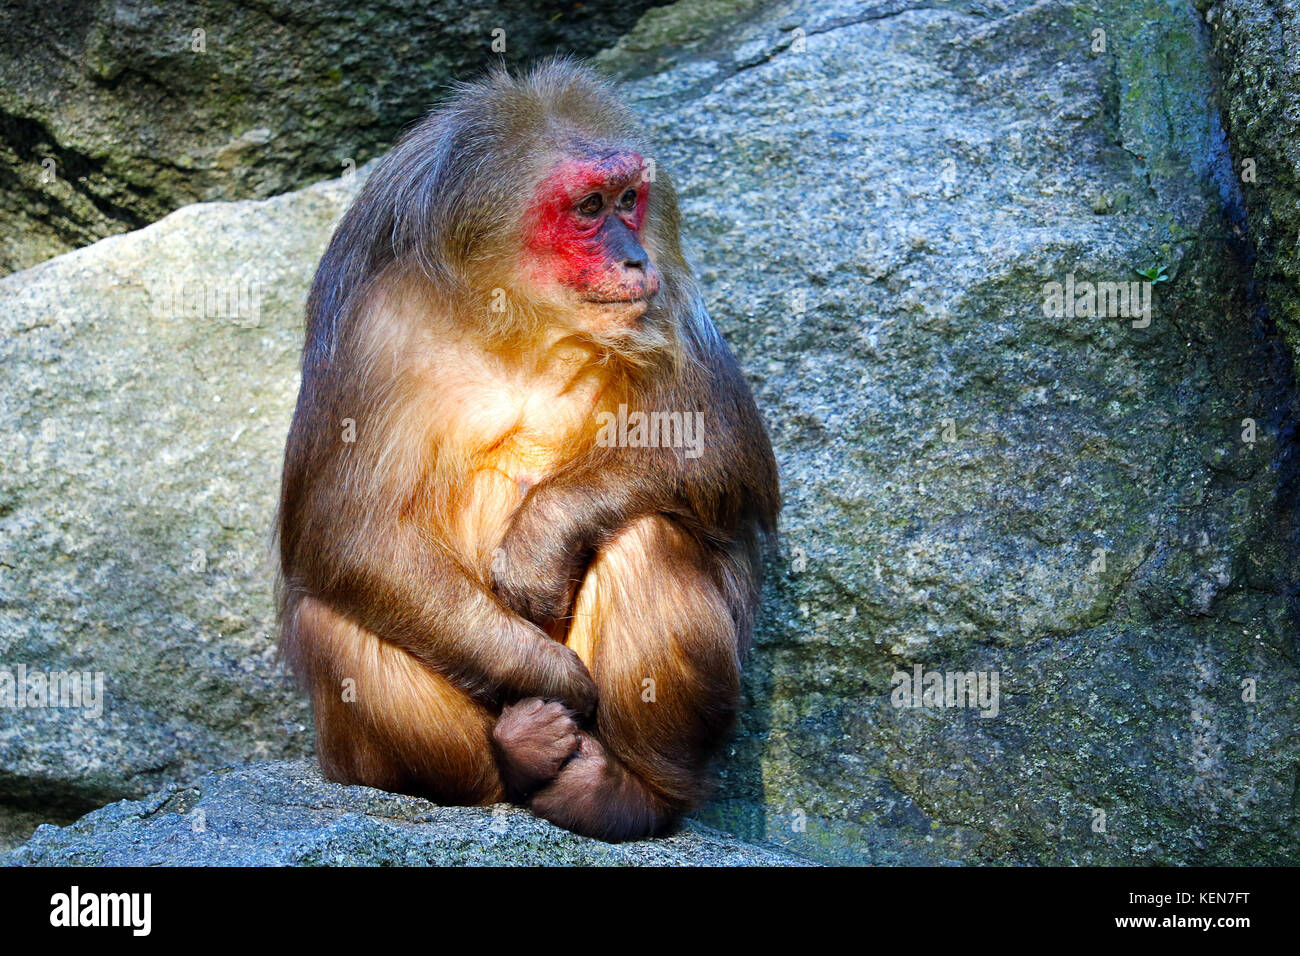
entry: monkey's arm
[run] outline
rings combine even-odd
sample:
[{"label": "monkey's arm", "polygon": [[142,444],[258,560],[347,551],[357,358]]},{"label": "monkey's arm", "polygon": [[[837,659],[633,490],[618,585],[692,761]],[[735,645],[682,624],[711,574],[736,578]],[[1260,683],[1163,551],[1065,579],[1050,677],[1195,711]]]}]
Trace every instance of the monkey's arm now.
[{"label": "monkey's arm", "polygon": [[730,535],[758,527],[774,530],[779,501],[776,468],[769,442],[747,386],[735,362],[718,339],[719,350],[701,364],[700,374],[652,398],[648,407],[666,411],[702,409],[704,432],[700,458],[687,458],[679,448],[599,448],[580,462],[535,486],[516,513],[501,545],[504,557],[494,575],[494,589],[504,603],[528,620],[540,625],[568,614],[573,594],[595,549],[629,522],[648,514],[665,514],[719,544]]},{"label": "monkey's arm", "polygon": [[595,683],[576,654],[506,608],[490,591],[469,576],[450,555],[408,523],[386,522],[364,524],[352,535],[335,528],[317,538],[311,551],[298,546],[293,562],[286,562],[290,586],[302,588],[408,653],[473,696],[495,702],[531,697],[561,699],[582,713],[590,712],[596,701]]},{"label": "monkey's arm", "polygon": [[643,498],[632,489],[637,474],[615,460],[605,459],[604,467],[575,467],[534,487],[515,514],[500,545],[501,559],[493,564],[494,590],[502,602],[526,620],[542,626],[567,614],[579,580],[603,533],[611,532],[643,509],[637,505]]}]

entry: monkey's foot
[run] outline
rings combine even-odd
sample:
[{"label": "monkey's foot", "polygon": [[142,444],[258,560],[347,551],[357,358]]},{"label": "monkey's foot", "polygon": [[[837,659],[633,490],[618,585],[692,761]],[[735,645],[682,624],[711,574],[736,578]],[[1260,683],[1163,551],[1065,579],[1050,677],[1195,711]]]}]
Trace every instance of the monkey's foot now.
[{"label": "monkey's foot", "polygon": [[653,795],[644,784],[609,755],[598,740],[585,733],[580,735],[578,751],[562,768],[555,780],[537,793],[528,805],[534,814],[577,833],[613,842],[647,837],[661,831],[671,819],[669,808]]},{"label": "monkey's foot", "polygon": [[534,698],[520,701],[504,708],[492,732],[501,775],[508,788],[518,794],[527,794],[554,779],[566,761],[576,752],[579,742],[578,727],[572,712],[562,704]]}]

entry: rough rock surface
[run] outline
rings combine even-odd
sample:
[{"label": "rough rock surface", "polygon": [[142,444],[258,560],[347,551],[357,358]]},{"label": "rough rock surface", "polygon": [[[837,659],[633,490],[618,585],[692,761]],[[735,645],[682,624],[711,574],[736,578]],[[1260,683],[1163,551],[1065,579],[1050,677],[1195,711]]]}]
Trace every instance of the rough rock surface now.
[{"label": "rough rock surface", "polygon": [[138,801],[122,801],[96,811],[66,828],[43,827],[19,850],[0,855],[0,865],[217,866],[351,865],[368,866],[482,865],[759,866],[803,866],[808,862],[766,846],[745,842],[696,823],[686,823],[675,834],[653,840],[614,844],[579,837],[507,804],[488,808],[442,807],[424,800],[361,787],[347,787],[326,781],[309,761],[282,761],[210,773],[191,786],[172,786]]},{"label": "rough rock surface", "polygon": [[1293,354],[1300,357],[1300,4],[1278,0],[1225,0],[1205,5],[1220,71],[1224,117],[1249,216],[1249,235],[1258,254],[1254,273],[1274,319],[1288,338]]},{"label": "rough rock surface", "polygon": [[164,4],[151,0],[50,0],[36,4],[4,0],[0,13],[0,275],[103,237],[145,225],[189,202],[264,197],[339,174],[347,161],[359,164],[375,156],[452,82],[501,61],[512,64],[561,51],[587,55],[605,47],[635,23],[647,2],[536,0],[346,3],[335,0],[196,0]]},{"label": "rough rock surface", "polygon": [[[749,372],[779,455],[786,500],[783,533],[747,678],[747,712],[707,822],[827,860],[886,862],[1252,863],[1293,861],[1300,850],[1300,708],[1293,584],[1297,576],[1295,412],[1290,352],[1250,286],[1249,225],[1213,96],[1209,31],[1192,9],[1176,2],[684,4],[654,11],[601,62],[625,77],[683,197],[685,238],[715,317]],[[306,752],[308,715],[272,667],[266,537],[292,396],[301,304],[315,258],[354,183],[341,181],[265,203],[202,206],[0,281],[6,463],[0,481],[0,664],[106,670],[109,707],[98,723],[68,712],[0,711],[0,801],[21,808],[137,795],[206,765]],[[892,707],[893,676],[923,670],[997,674],[998,710]],[[1048,314],[1049,283],[1141,281],[1153,277],[1150,315]],[[186,317],[158,314],[148,290],[165,277],[207,292],[237,277],[262,290],[256,324],[206,308]]]},{"label": "rough rock surface", "polygon": [[5,466],[0,472],[0,665],[104,674],[105,705],[98,719],[84,709],[0,709],[0,801],[21,807],[58,807],[62,820],[122,796],[137,796],[194,773],[198,765],[309,753],[311,716],[275,665],[270,532],[284,439],[294,398],[303,300],[333,222],[363,179],[365,171],[268,201],[189,206],[138,232],[110,239],[0,280],[0,360],[5,386],[0,392]]},{"label": "rough rock surface", "polygon": [[[785,489],[784,547],[749,673],[747,712],[714,821],[852,861],[1236,862],[1293,860],[1300,846],[1296,662],[1296,475],[1290,358],[1249,293],[1247,251],[1234,242],[1241,201],[1214,106],[1207,28],[1185,4],[785,4],[726,23],[689,24],[690,5],[654,10],[603,62],[636,75],[639,100],[664,145],[663,166],[679,171],[689,239],[713,313],[751,372],[778,451]],[[997,671],[1002,693],[1000,713],[891,707],[892,674],[919,665],[944,672]],[[1044,315],[1045,282],[1134,280],[1153,266],[1171,278],[1154,286],[1152,320]],[[684,55],[671,53],[676,36],[694,38]],[[1244,702],[1244,680],[1257,680],[1258,699]]]}]

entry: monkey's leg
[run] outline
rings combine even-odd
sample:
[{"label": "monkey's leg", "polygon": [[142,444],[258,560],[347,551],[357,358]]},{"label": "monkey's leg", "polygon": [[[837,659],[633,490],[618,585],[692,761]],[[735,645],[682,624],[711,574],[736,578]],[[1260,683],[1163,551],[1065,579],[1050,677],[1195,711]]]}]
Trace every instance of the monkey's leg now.
[{"label": "monkey's leg", "polygon": [[568,643],[588,665],[599,691],[594,734],[581,733],[579,748],[551,784],[538,792],[530,804],[532,812],[574,831],[611,840],[639,838],[661,830],[677,814],[698,804],[707,791],[707,763],[732,727],[740,692],[736,626],[724,597],[706,571],[706,557],[697,543],[671,520],[656,516],[638,519],[601,550],[589,570],[576,601]]},{"label": "monkey's leg", "polygon": [[304,597],[287,615],[283,643],[296,671],[310,688],[316,727],[318,755],[323,773],[332,780],[424,796],[445,804],[488,804],[502,800],[503,788],[489,741],[495,714],[400,649],[356,625],[314,598]]}]

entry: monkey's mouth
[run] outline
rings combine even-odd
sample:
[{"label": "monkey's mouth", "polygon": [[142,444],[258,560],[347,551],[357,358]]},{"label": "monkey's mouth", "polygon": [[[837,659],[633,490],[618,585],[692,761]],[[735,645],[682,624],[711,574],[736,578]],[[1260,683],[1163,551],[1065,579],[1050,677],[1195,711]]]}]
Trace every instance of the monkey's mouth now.
[{"label": "monkey's mouth", "polygon": [[583,300],[590,303],[604,305],[640,305],[647,304],[651,295],[643,292],[637,294],[609,296],[601,295],[592,295],[584,296]]},{"label": "monkey's mouth", "polygon": [[657,270],[651,269],[648,275],[622,276],[619,280],[596,283],[589,285],[582,298],[589,303],[608,306],[624,305],[628,306],[645,305],[660,291],[660,280]]}]

